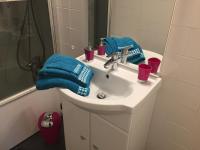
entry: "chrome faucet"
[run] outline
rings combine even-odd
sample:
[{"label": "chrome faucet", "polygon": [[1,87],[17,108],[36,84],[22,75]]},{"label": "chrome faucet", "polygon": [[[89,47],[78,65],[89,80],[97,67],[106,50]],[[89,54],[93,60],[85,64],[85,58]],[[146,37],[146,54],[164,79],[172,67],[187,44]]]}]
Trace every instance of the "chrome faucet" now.
[{"label": "chrome faucet", "polygon": [[127,62],[127,60],[129,53],[129,49],[133,47],[130,46],[125,47],[124,50],[123,48],[121,52],[115,52],[110,55],[111,56],[111,60],[110,58],[104,65],[104,68],[109,69],[110,67],[110,70],[117,70],[118,66],[118,61],[120,58],[120,62],[124,64],[128,63]]},{"label": "chrome faucet", "polygon": [[117,70],[118,66],[118,61],[120,58],[120,52],[115,52],[111,54],[111,59],[110,59],[104,64],[104,68],[109,69],[110,67],[110,70]]}]

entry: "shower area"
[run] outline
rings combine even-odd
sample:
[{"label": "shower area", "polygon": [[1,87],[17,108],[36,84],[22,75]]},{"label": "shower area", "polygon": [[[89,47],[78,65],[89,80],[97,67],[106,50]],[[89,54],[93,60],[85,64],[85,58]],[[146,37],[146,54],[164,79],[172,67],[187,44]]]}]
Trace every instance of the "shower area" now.
[{"label": "shower area", "polygon": [[0,101],[15,94],[33,86],[36,79],[37,72],[42,66],[44,62],[53,52],[53,45],[51,31],[49,12],[48,4],[48,0],[0,0]]}]

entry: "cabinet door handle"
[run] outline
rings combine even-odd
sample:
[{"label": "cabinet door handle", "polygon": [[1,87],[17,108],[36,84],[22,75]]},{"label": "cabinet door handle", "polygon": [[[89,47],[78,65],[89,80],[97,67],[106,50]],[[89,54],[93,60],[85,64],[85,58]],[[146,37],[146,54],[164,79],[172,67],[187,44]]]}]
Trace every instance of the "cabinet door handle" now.
[{"label": "cabinet door handle", "polygon": [[81,141],[82,140],[86,140],[87,138],[83,136],[80,136]]},{"label": "cabinet door handle", "polygon": [[93,149],[95,150],[99,150],[98,146],[97,146],[93,144]]}]

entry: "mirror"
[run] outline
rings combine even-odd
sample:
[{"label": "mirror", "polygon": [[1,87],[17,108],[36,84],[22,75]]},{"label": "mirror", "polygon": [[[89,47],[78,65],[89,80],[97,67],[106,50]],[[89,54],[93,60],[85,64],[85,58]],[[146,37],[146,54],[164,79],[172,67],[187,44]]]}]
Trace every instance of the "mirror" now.
[{"label": "mirror", "polygon": [[89,41],[88,43],[94,47],[95,47],[99,44],[100,40],[100,38],[109,36],[108,35],[108,16],[110,8],[109,5],[109,0],[88,0],[89,4],[89,29],[88,27],[89,35]]},{"label": "mirror", "polygon": [[[90,36],[93,41],[89,40],[89,43],[96,45],[99,41],[99,37],[114,36],[126,36],[130,37],[136,41],[143,49],[155,52],[159,54],[163,55],[165,48],[168,34],[171,22],[171,20],[175,3],[175,0],[115,0],[88,0],[95,2],[93,6],[94,9],[93,12],[89,11],[89,14],[93,14],[93,18],[89,18],[89,20],[94,20],[93,24],[89,23],[89,24],[94,26],[93,33],[90,30]],[[104,25],[107,23],[107,26]]]}]

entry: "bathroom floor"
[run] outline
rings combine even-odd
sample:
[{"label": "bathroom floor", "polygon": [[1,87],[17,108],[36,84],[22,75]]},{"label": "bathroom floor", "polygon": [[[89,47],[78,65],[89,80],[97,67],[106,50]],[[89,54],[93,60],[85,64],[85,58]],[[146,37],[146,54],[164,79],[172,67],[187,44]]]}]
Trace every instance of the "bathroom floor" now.
[{"label": "bathroom floor", "polygon": [[40,137],[39,133],[37,133],[29,138],[18,145],[11,149],[9,150],[65,150],[64,133],[63,126],[60,133],[60,135],[58,143],[54,144],[55,145],[50,145],[46,144],[42,138]]}]

